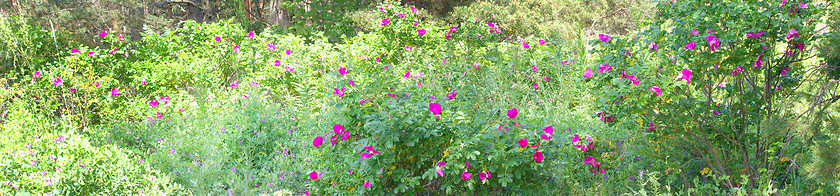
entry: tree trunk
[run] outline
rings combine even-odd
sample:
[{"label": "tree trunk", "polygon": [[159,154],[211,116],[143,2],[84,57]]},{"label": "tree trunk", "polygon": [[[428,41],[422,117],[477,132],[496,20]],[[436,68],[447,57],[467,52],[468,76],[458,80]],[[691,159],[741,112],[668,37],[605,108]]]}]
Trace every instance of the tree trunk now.
[{"label": "tree trunk", "polygon": [[250,0],[243,0],[243,2],[245,10],[246,18],[250,20],[252,18],[253,12],[252,14],[250,7],[251,9]]},{"label": "tree trunk", "polygon": [[266,18],[268,23],[272,25],[280,25],[280,27],[285,28],[290,26],[291,22],[289,18],[289,15],[282,7],[283,0],[269,0],[268,9],[269,10],[266,14]]}]

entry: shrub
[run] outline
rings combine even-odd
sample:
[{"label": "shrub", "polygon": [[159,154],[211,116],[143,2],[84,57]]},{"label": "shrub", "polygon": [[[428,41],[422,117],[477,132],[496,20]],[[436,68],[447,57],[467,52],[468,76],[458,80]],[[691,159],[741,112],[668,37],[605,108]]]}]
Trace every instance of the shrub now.
[{"label": "shrub", "polygon": [[659,138],[671,138],[665,151],[677,151],[681,154],[671,155],[671,159],[681,160],[666,163],[667,169],[681,175],[678,179],[669,183],[682,184],[687,192],[704,191],[702,186],[692,189],[692,180],[686,176],[699,171],[701,180],[716,179],[710,188],[716,187],[731,193],[744,191],[751,194],[771,194],[791,186],[800,186],[787,177],[803,175],[804,171],[787,163],[808,152],[797,145],[786,145],[792,140],[803,139],[792,126],[798,113],[794,97],[797,87],[803,83],[801,75],[810,73],[807,52],[815,38],[815,26],[825,9],[820,5],[790,2],[783,6],[768,1],[722,2],[679,1],[657,4],[658,16],[644,23],[642,32],[631,36],[611,37],[603,34],[591,43],[597,47],[593,52],[600,54],[597,67],[589,66],[581,80],[587,82],[596,94],[602,119],[607,123],[623,122],[637,124],[636,128]]},{"label": "shrub", "polygon": [[0,173],[0,193],[7,194],[21,193],[66,195],[103,194],[125,195],[141,193],[154,194],[170,194],[184,190],[179,184],[172,183],[172,179],[157,170],[150,168],[150,164],[141,151],[124,150],[117,144],[111,142],[105,143],[91,142],[91,137],[85,134],[66,122],[58,122],[34,115],[36,109],[29,103],[17,98],[14,102],[16,110],[12,110],[3,126],[4,139],[0,143],[0,158],[2,173]]}]

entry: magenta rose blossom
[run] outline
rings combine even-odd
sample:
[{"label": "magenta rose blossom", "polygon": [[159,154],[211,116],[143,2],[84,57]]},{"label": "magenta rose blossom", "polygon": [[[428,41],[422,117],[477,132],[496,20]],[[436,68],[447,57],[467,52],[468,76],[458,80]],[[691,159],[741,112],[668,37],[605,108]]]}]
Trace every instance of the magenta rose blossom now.
[{"label": "magenta rose blossom", "polygon": [[544,158],[543,154],[541,153],[543,152],[535,152],[534,157],[533,155],[533,160],[536,162],[542,162]]},{"label": "magenta rose blossom", "polygon": [[516,108],[512,108],[514,109],[508,110],[507,115],[508,117],[512,119],[516,117],[518,113],[517,109]]},{"label": "magenta rose blossom", "polygon": [[314,145],[312,146],[319,147],[323,142],[323,140],[324,138],[320,136],[319,136],[315,138],[312,143]]}]

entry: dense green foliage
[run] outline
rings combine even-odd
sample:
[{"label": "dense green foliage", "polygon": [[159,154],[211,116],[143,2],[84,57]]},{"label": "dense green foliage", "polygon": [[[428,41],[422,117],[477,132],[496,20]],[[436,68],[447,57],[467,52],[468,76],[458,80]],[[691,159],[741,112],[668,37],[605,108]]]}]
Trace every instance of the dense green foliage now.
[{"label": "dense green foliage", "polygon": [[[24,17],[0,17],[0,48],[13,54],[0,79],[0,132],[0,194],[28,193],[60,195],[104,194],[109,195],[258,195],[382,195],[397,194],[610,195],[687,194],[710,195],[792,195],[837,194],[837,99],[836,56],[831,45],[838,41],[836,3],[800,3],[753,0],[708,2],[694,1],[656,2],[655,17],[642,19],[650,11],[643,2],[610,2],[561,11],[549,9],[558,3],[585,4],[579,1],[533,1],[509,4],[481,2],[454,8],[450,20],[439,20],[440,14],[398,3],[351,2],[332,7],[316,3],[310,9],[332,12],[323,15],[295,8],[301,1],[288,1],[282,5],[296,17],[289,27],[252,28],[261,24],[235,14],[232,19],[204,23],[185,21],[176,28],[147,28],[132,41],[126,32],[102,32],[91,38],[67,38],[68,33],[42,27]],[[640,10],[606,25],[610,32],[589,41],[591,15],[571,16],[567,13],[600,10],[624,11],[617,7]],[[507,5],[512,14],[483,12]],[[639,31],[623,31],[631,21],[638,22]],[[343,21],[332,26],[313,21]]]},{"label": "dense green foliage", "polygon": [[[805,175],[799,167],[791,167],[789,161],[807,152],[802,137],[797,137],[791,125],[802,110],[797,110],[797,87],[803,85],[798,73],[809,73],[808,54],[796,45],[807,48],[816,40],[815,26],[824,12],[819,5],[804,6],[793,4],[799,10],[765,1],[702,3],[684,1],[658,5],[659,16],[645,24],[645,29],[631,38],[619,38],[595,41],[600,47],[594,51],[602,54],[599,71],[593,77],[593,88],[599,98],[598,105],[605,113],[616,116],[617,121],[637,121],[639,127],[660,138],[674,138],[668,142],[684,144],[666,147],[668,151],[687,152],[683,155],[670,156],[684,161],[663,164],[661,169],[674,168],[678,173],[687,171],[704,171],[701,180],[711,180],[727,189],[753,193],[770,194],[789,186],[809,186],[796,177]],[[686,188],[691,187],[690,179],[683,174],[678,181],[683,181]],[[700,186],[699,194],[719,193],[723,190],[706,190]],[[809,191],[794,194],[811,194]]]}]

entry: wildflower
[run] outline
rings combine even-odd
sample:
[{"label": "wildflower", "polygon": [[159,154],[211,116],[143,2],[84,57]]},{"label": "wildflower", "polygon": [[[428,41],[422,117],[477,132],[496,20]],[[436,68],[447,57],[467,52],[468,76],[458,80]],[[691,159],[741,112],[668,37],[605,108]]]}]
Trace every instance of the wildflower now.
[{"label": "wildflower", "polygon": [[106,37],[108,33],[107,31],[103,31],[99,33],[99,36],[102,38]]},{"label": "wildflower", "polygon": [[488,23],[487,25],[492,28],[490,31],[490,33],[500,33],[499,28],[493,23]]},{"label": "wildflower", "polygon": [[215,41],[220,42],[221,41],[221,37],[217,37],[219,36],[215,37]]},{"label": "wildflower", "polygon": [[456,28],[457,30],[458,26],[452,26],[446,34],[445,32],[445,38],[447,39],[451,37],[451,33],[455,33],[457,32]]},{"label": "wildflower", "polygon": [[424,35],[426,32],[426,30],[421,28],[422,29],[418,29],[417,32],[418,35]]},{"label": "wildflower", "polygon": [[293,52],[290,50],[286,50],[285,54],[286,52],[286,55],[291,55]]},{"label": "wildflower", "polygon": [[111,91],[111,95],[114,96],[119,95],[120,93],[118,89],[117,88],[113,88]]},{"label": "wildflower", "polygon": [[707,39],[710,43],[710,48],[712,52],[715,52],[720,46],[719,47],[720,42],[718,38],[712,35],[708,36],[707,35]]},{"label": "wildflower", "polygon": [[76,49],[77,48],[72,48],[71,50],[71,54],[74,53],[80,53],[80,50]]},{"label": "wildflower", "polygon": [[366,181],[365,180],[363,187],[363,188],[367,188],[372,186],[370,182]]},{"label": "wildflower", "polygon": [[53,85],[59,86],[63,86],[63,82],[61,78],[54,78],[53,83],[55,84]]},{"label": "wildflower", "polygon": [[441,168],[437,168],[436,171],[437,174],[439,174],[439,176],[443,177],[444,176],[443,172]]},{"label": "wildflower", "polygon": [[89,58],[90,57],[93,57],[95,53],[92,51],[88,53]]},{"label": "wildflower", "polygon": [[159,105],[160,104],[156,101],[155,100],[151,101],[148,103],[150,107],[155,107]]},{"label": "wildflower", "polygon": [[346,67],[345,69],[342,65],[338,70],[338,71],[340,74],[341,75],[345,75],[346,73]]},{"label": "wildflower", "polygon": [[[484,170],[486,171],[480,173],[479,176],[480,179],[483,180],[486,178],[490,178],[491,176],[490,172],[488,170]],[[482,176],[483,173],[483,178]]]},{"label": "wildflower", "polygon": [[450,99],[450,100],[456,98],[454,97],[458,94],[454,92],[454,91],[452,92],[447,94],[446,97]]},{"label": "wildflower", "polygon": [[523,48],[528,49],[529,48],[529,44],[527,42],[523,42],[522,45]]},{"label": "wildflower", "polygon": [[253,31],[251,31],[250,33],[249,31],[248,37],[249,39],[253,39],[255,35]]},{"label": "wildflower", "polygon": [[540,45],[544,45],[546,42],[544,40],[540,40],[538,41]]},{"label": "wildflower", "polygon": [[736,67],[732,72],[731,71],[732,75],[737,76],[738,74],[738,72],[743,70],[742,66],[740,66]]},{"label": "wildflower", "polygon": [[785,75],[788,70],[788,69],[786,66],[781,72],[780,76],[781,75]]},{"label": "wildflower", "polygon": [[230,88],[233,88],[238,87],[238,81],[239,80],[235,81],[232,83],[231,82]]},{"label": "wildflower", "polygon": [[542,130],[544,131],[544,132],[549,135],[553,135],[553,128],[552,126],[548,126]]},{"label": "wildflower", "polygon": [[322,144],[323,140],[324,139],[320,136],[317,136],[313,141],[313,143],[312,141],[313,146],[318,147]]},{"label": "wildflower", "polygon": [[762,56],[764,52],[762,52],[762,54],[760,54],[757,58],[754,63],[754,68],[758,69],[759,68],[763,65],[763,61],[761,59]]},{"label": "wildflower", "polygon": [[687,69],[683,69],[681,74],[678,80],[681,79],[683,79],[687,81],[687,84],[691,84],[690,83],[692,77],[692,73],[691,70]]},{"label": "wildflower", "polygon": [[686,49],[691,50],[695,49],[696,47],[696,43],[697,42],[693,41],[691,42],[686,45],[685,46]]},{"label": "wildflower", "polygon": [[409,7],[411,8],[412,12],[412,13],[416,13],[417,12],[414,6]]},{"label": "wildflower", "polygon": [[600,34],[598,35],[600,40],[604,42],[606,42],[610,41],[610,38],[612,38],[608,35],[602,34]]},{"label": "wildflower", "polygon": [[388,24],[389,22],[390,24],[390,18],[384,18],[386,19],[382,19],[381,24],[382,25],[384,26]]},{"label": "wildflower", "polygon": [[344,94],[345,89],[343,86],[341,89],[337,88],[335,88],[333,94],[335,94],[339,96],[337,97],[342,97]]},{"label": "wildflower", "polygon": [[525,148],[523,147],[527,147],[527,142],[528,144],[527,138],[523,138],[518,141],[519,146]]},{"label": "wildflower", "polygon": [[163,116],[163,114],[159,112],[157,113],[156,114],[156,118],[162,118]]},{"label": "wildflower", "polygon": [[507,111],[507,116],[512,119],[516,117],[518,113],[518,110],[515,108],[512,109]]},{"label": "wildflower", "polygon": [[543,134],[539,136],[545,140],[547,140],[551,139],[551,136],[546,134]]},{"label": "wildflower", "polygon": [[584,152],[586,152],[588,150],[588,146],[587,145],[575,144],[576,145],[572,145],[578,148],[580,150]]},{"label": "wildflower", "polygon": [[606,71],[608,71],[612,69],[612,66],[609,65],[605,63],[605,64],[600,65],[598,72],[601,73],[606,73]]},{"label": "wildflower", "polygon": [[239,53],[240,52],[239,47],[238,45],[235,45],[234,48],[235,53]]},{"label": "wildflower", "polygon": [[656,42],[651,42],[648,47],[650,50],[654,50],[654,51],[658,50],[658,46],[657,46]]},{"label": "wildflower", "polygon": [[34,78],[38,78],[42,77],[41,72],[39,71],[34,73]]},{"label": "wildflower", "polygon": [[651,86],[653,87],[650,87],[650,91],[653,92],[655,92],[655,95],[659,96],[660,94],[661,96],[662,92],[659,87],[655,86]]},{"label": "wildflower", "polygon": [[638,86],[638,85],[640,81],[641,80],[638,80],[635,76],[631,74],[632,75],[626,75],[625,72],[627,70],[623,70],[622,72],[622,76],[626,78],[631,80],[631,83],[637,86]]},{"label": "wildflower", "polygon": [[534,83],[533,85],[535,90],[538,90],[538,83]]},{"label": "wildflower", "polygon": [[124,36],[120,35],[119,37],[118,35],[118,40],[120,41],[124,41]]},{"label": "wildflower", "polygon": [[536,162],[542,162],[544,158],[543,154],[541,153],[543,152],[535,152],[533,156],[533,160]]},{"label": "wildflower", "polygon": [[354,81],[353,83],[352,79],[348,79],[348,83],[352,86],[355,86]]},{"label": "wildflower", "polygon": [[342,134],[344,132],[345,128],[343,125],[339,124],[335,124],[333,128],[335,134]]},{"label": "wildflower", "polygon": [[69,92],[75,93],[76,91],[76,89],[75,88],[71,88],[67,90],[71,91]]},{"label": "wildflower", "polygon": [[594,157],[590,156],[589,156],[585,158],[584,161],[585,164],[593,164],[594,166],[595,161]]},{"label": "wildflower", "polygon": [[272,42],[272,43],[267,44],[267,48],[271,51],[275,51],[276,50],[275,43]]},{"label": "wildflower", "polygon": [[591,77],[592,73],[592,70],[591,69],[587,69],[587,70],[583,75],[584,79],[585,78]]},{"label": "wildflower", "polygon": [[696,29],[692,31],[691,36],[694,36],[699,34],[699,33]]},{"label": "wildflower", "polygon": [[313,171],[309,174],[309,178],[315,180],[317,180],[320,175],[320,174],[315,171]]},{"label": "wildflower", "polygon": [[572,140],[573,143],[579,142],[580,140],[579,136],[576,134],[574,134]]},{"label": "wildflower", "polygon": [[430,110],[433,114],[434,115],[440,115],[441,113],[441,108],[440,104],[436,103],[430,103],[429,106],[429,112]]},{"label": "wildflower", "polygon": [[472,174],[465,171],[466,172],[463,172],[461,176],[462,176],[462,180],[467,180],[471,179],[471,176]]},{"label": "wildflower", "polygon": [[379,151],[373,149],[373,146],[364,146],[365,149],[368,150],[373,154],[380,153]]},{"label": "wildflower", "polygon": [[615,117],[616,116],[612,116],[604,117],[610,113],[605,113],[597,112],[599,113],[595,113],[600,115],[600,120],[604,122],[606,124],[611,122]]},{"label": "wildflower", "polygon": [[656,126],[654,122],[651,120],[649,124],[649,126],[648,130],[653,130],[657,129],[654,127]]},{"label": "wildflower", "polygon": [[793,45],[800,51],[800,52],[804,50],[804,43],[797,43]]},{"label": "wildflower", "polygon": [[754,38],[758,38],[762,36],[764,32],[762,31],[758,31],[760,32],[752,33],[747,33],[746,36],[749,37]]},{"label": "wildflower", "polygon": [[790,40],[790,39],[794,38],[798,38],[799,36],[799,34],[797,30],[795,29],[791,29],[786,36],[786,39]]}]

